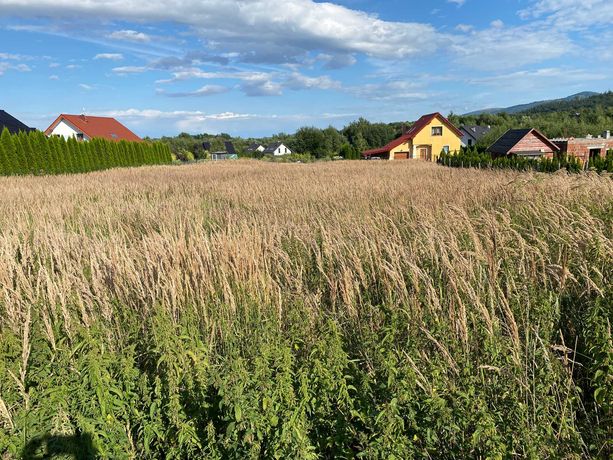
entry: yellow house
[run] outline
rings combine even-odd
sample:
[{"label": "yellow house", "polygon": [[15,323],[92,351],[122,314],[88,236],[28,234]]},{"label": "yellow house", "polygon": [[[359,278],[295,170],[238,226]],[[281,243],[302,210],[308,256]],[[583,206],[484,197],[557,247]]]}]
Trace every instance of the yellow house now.
[{"label": "yellow house", "polygon": [[422,116],[417,122],[416,121],[405,134],[383,147],[366,151],[361,154],[365,158],[379,158],[392,160],[409,159],[418,159],[435,162],[442,151],[452,152],[461,150],[462,134],[452,123],[439,113],[434,113]]}]

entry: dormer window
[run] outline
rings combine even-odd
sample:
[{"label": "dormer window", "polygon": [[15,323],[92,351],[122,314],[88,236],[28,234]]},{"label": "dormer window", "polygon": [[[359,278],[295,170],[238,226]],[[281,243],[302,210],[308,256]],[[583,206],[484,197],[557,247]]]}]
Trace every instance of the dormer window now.
[{"label": "dormer window", "polygon": [[442,136],[443,134],[443,127],[441,126],[434,126],[436,127],[432,127],[432,136]]}]

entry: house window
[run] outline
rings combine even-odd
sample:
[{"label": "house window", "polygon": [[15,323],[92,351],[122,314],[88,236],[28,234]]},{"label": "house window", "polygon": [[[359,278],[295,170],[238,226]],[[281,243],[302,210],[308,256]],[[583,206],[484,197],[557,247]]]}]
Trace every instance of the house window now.
[{"label": "house window", "polygon": [[432,127],[432,136],[442,136],[443,134],[443,127],[441,126],[435,126],[437,127]]},{"label": "house window", "polygon": [[472,139],[468,139],[468,146],[472,146],[473,144],[473,143]]},{"label": "house window", "polygon": [[84,139],[84,134],[82,133],[77,133],[76,137],[78,141],[83,141]]},{"label": "house window", "polygon": [[450,147],[447,145],[443,146],[443,149],[442,149],[445,154],[448,154],[450,150]]}]

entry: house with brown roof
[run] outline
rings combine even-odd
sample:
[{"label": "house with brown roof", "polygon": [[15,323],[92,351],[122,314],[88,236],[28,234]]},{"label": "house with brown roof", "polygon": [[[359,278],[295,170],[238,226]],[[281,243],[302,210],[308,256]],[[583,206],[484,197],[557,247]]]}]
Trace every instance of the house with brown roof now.
[{"label": "house with brown roof", "polygon": [[124,140],[134,142],[141,142],[142,139],[114,118],[83,115],[75,115],[61,114],[47,129],[44,133],[48,136],[60,136],[66,139],[73,137],[80,141],[87,141],[96,138],[100,138],[112,141],[119,141]]},{"label": "house with brown roof", "polygon": [[381,148],[373,149],[362,152],[362,157],[369,160],[374,158],[391,160],[412,159],[418,159],[435,162],[442,152],[452,152],[459,151],[461,146],[463,133],[459,130],[446,118],[437,112],[423,116],[409,128],[406,133]]},{"label": "house with brown roof", "polygon": [[529,129],[510,129],[494,142],[487,150],[494,158],[514,156],[536,159],[543,158],[553,158],[554,154],[559,153],[559,147],[549,140],[544,134],[533,128]]}]

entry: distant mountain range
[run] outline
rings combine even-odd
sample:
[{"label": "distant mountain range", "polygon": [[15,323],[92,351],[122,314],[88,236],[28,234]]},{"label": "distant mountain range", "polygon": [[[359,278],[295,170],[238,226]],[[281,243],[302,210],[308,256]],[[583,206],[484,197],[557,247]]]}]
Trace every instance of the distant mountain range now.
[{"label": "distant mountain range", "polygon": [[503,113],[513,114],[531,110],[543,106],[553,104],[576,101],[600,95],[600,93],[585,91],[564,98],[558,99],[546,100],[517,105],[505,108],[491,108],[474,111],[464,115],[498,114]]}]

